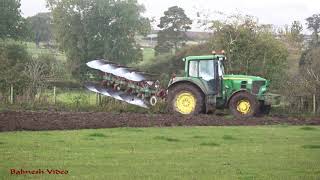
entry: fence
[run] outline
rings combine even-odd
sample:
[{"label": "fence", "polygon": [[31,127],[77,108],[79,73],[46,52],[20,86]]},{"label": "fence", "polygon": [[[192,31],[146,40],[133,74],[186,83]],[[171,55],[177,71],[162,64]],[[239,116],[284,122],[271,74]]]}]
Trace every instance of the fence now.
[{"label": "fence", "polygon": [[287,97],[283,96],[281,99],[282,103],[281,107],[285,107],[287,108],[286,111],[290,113],[305,113],[305,112],[309,113],[313,113],[315,114],[320,113],[320,97],[315,95],[306,95],[304,96],[291,96]]},{"label": "fence", "polygon": [[[35,97],[31,99],[23,95],[15,95],[14,89],[11,85],[8,89],[7,93],[0,94],[1,104],[5,106],[16,105],[24,105],[24,107],[29,105],[33,107],[44,107],[42,108],[54,107],[59,110],[67,110],[69,109],[81,111],[95,110],[108,111],[139,111],[144,111],[140,108],[115,100],[115,99],[106,97],[96,93],[91,92],[84,88],[62,88],[54,86],[50,88],[38,89]],[[312,95],[306,95],[304,96],[281,96],[279,100],[280,104],[272,107],[272,112],[278,113],[291,114],[320,114],[320,96]]]},{"label": "fence", "polygon": [[[36,95],[32,98],[28,97],[24,94],[16,95],[13,87],[10,87],[6,93],[0,94],[0,109],[15,110],[46,110],[69,111],[96,111],[119,112],[147,112],[149,111],[117,100],[116,99],[107,97],[90,91],[85,88],[63,88],[52,86],[54,87],[38,89]],[[157,108],[152,110],[152,112],[161,111]]]}]

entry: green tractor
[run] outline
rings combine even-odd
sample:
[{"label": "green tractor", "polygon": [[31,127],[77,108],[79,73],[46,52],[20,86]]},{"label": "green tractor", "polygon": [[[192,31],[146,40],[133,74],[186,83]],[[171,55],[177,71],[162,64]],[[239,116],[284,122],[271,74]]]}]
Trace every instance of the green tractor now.
[{"label": "green tractor", "polygon": [[176,113],[187,115],[193,115],[201,113],[206,113],[213,112],[217,109],[223,109],[228,108],[235,117],[245,118],[269,112],[271,104],[267,94],[269,83],[266,79],[257,76],[235,75],[228,75],[224,74],[224,63],[226,56],[214,54],[213,55],[197,56],[190,56],[183,59],[185,63],[185,70],[183,78],[174,76],[170,79],[168,87],[164,89],[160,87],[160,82],[152,79],[152,75],[113,63],[113,62],[105,60],[96,60],[86,63],[90,68],[97,69],[103,72],[102,76],[102,80],[99,85],[90,83],[85,86],[91,91],[115,98],[115,99],[145,108],[156,105],[159,99],[166,99],[169,111]]},{"label": "green tractor", "polygon": [[192,114],[207,113],[216,109],[222,109],[229,108],[232,114],[238,117],[250,117],[269,112],[271,103],[266,93],[270,82],[263,78],[255,76],[237,75],[228,75],[224,74],[224,60],[226,59],[224,55],[213,55],[199,56],[190,56],[183,59],[185,63],[185,73],[183,77],[173,77],[170,81],[168,87],[168,106],[170,111],[182,114]]}]

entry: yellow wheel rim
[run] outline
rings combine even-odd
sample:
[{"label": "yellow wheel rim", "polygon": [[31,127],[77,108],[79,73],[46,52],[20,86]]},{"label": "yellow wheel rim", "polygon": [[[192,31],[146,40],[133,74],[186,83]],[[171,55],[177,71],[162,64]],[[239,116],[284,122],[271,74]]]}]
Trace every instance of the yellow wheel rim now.
[{"label": "yellow wheel rim", "polygon": [[241,113],[242,114],[247,114],[249,113],[251,109],[251,105],[249,101],[247,100],[242,100],[238,102],[237,105],[237,111]]},{"label": "yellow wheel rim", "polygon": [[194,110],[196,106],[196,99],[192,94],[188,92],[184,92],[176,96],[175,103],[175,107],[176,111],[182,114],[191,114]]}]

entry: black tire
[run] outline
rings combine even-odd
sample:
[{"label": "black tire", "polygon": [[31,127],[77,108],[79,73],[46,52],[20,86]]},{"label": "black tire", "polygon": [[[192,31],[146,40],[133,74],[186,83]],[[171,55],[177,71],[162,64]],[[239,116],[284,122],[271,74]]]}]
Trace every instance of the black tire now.
[{"label": "black tire", "polygon": [[[229,103],[229,108],[232,114],[237,117],[240,118],[247,118],[252,117],[259,113],[259,110],[260,104],[255,97],[251,94],[247,92],[239,92],[232,97]],[[241,101],[245,101],[250,103],[250,107],[248,111],[245,114],[241,112],[238,110],[238,106]]]},{"label": "black tire", "polygon": [[199,114],[204,112],[205,106],[205,101],[204,95],[201,90],[197,87],[189,83],[182,83],[184,84],[179,84],[169,88],[168,93],[168,101],[167,107],[169,112],[174,113],[181,114],[183,114],[176,110],[175,104],[176,98],[181,94],[185,92],[191,93],[195,98],[196,100],[196,104],[194,110],[189,114],[186,115],[194,115]]}]

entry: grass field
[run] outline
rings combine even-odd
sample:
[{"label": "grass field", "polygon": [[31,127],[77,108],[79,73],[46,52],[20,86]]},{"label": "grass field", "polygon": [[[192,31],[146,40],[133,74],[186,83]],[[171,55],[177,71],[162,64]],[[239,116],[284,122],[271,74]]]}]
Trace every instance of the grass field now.
[{"label": "grass field", "polygon": [[[4,179],[23,179],[27,177],[37,179],[151,179],[257,179],[320,179],[320,127],[276,126],[266,126],[264,127],[222,127],[158,128],[126,128],[91,130],[63,131],[29,132],[8,132],[0,134],[0,176]],[[9,170],[11,168],[28,170],[33,169],[59,169],[68,170],[68,175],[10,175]]]},{"label": "grass field", "polygon": [[[62,61],[66,61],[66,55],[61,52],[55,49],[50,49],[43,46],[41,46],[38,48],[37,48],[35,43],[31,42],[25,42],[25,44],[27,48],[28,52],[30,52],[31,55],[35,57],[41,54],[53,54],[57,59]],[[153,48],[149,48],[145,47],[147,48],[143,48],[143,61],[139,63],[145,64],[143,63],[150,63],[150,62],[155,56],[154,54],[155,52]]]},{"label": "grass field", "polygon": [[155,57],[155,52],[153,48],[144,48],[143,51],[143,60],[146,61],[147,61]]},{"label": "grass field", "polygon": [[[96,94],[87,90],[80,90],[76,89],[74,90],[66,89],[62,89],[56,88],[58,89],[56,93],[56,102],[59,103],[67,105],[75,105],[79,104],[79,105],[83,104],[88,105],[96,105]],[[48,99],[52,104],[54,100],[53,90],[49,91],[48,89],[45,94],[45,95],[50,98]]]}]

